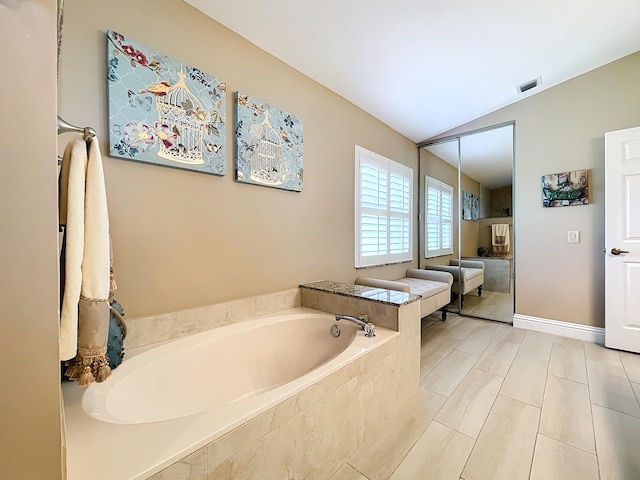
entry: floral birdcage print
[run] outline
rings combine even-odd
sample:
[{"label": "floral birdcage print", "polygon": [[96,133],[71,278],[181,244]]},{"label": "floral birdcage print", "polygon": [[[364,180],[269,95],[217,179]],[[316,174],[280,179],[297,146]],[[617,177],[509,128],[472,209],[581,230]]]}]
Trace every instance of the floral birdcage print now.
[{"label": "floral birdcage print", "polygon": [[166,95],[156,97],[156,105],[160,122],[167,125],[171,131],[178,136],[178,141],[168,146],[161,142],[158,155],[166,159],[187,164],[195,165],[204,163],[202,152],[203,136],[203,131],[206,119],[206,115],[201,103],[196,96],[192,94],[185,82],[185,75],[180,69],[178,81],[167,91]]},{"label": "floral birdcage print", "polygon": [[267,109],[264,120],[261,124],[253,125],[250,130],[251,136],[257,141],[257,145],[251,157],[251,164],[250,177],[253,181],[269,185],[279,185],[283,183],[283,179],[281,151],[281,139],[279,135],[271,125],[269,121],[269,113]]}]

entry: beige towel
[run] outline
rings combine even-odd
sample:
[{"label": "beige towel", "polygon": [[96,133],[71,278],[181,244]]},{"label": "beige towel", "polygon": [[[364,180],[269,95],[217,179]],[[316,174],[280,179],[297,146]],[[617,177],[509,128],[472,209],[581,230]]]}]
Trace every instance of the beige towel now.
[{"label": "beige towel", "polygon": [[60,325],[60,340],[59,344],[61,360],[68,360],[76,356],[77,351],[78,305],[82,282],[82,265],[84,246],[84,216],[86,163],[88,159],[85,142],[80,135],[68,143],[64,153],[60,176],[59,205],[59,223],[66,226],[65,231],[65,266],[64,293],[61,312]]},{"label": "beige towel", "polygon": [[492,232],[492,241],[493,253],[501,254],[505,254],[509,252],[510,241],[510,237],[509,224],[491,224]]},{"label": "beige towel", "polygon": [[66,373],[71,379],[79,380],[82,386],[95,380],[102,381],[110,374],[106,354],[109,319],[110,257],[109,228],[106,193],[102,163],[97,138],[91,139],[88,148],[82,136],[77,136],[65,149],[60,179],[60,224],[66,225],[65,281],[60,323],[60,359],[67,360],[73,358]]}]

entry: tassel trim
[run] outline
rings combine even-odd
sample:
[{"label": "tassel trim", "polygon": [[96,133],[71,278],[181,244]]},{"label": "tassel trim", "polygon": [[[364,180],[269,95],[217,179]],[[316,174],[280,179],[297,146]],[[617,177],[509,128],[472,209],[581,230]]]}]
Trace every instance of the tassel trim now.
[{"label": "tassel trim", "polygon": [[111,374],[106,353],[106,347],[102,348],[90,349],[81,349],[75,358],[66,362],[66,369],[65,374],[71,381],[78,381],[79,386],[87,386],[95,382],[100,383],[106,380]]}]

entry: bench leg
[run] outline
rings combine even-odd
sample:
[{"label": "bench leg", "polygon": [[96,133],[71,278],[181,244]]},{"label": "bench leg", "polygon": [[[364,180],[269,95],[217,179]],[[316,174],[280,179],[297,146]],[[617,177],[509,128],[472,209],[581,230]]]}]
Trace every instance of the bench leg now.
[{"label": "bench leg", "polygon": [[480,285],[477,289],[478,294],[479,298],[482,294],[482,287],[484,286]]},{"label": "bench leg", "polygon": [[445,306],[440,309],[441,313],[441,317],[443,321],[446,321],[447,318],[447,314],[448,310],[447,306]]}]

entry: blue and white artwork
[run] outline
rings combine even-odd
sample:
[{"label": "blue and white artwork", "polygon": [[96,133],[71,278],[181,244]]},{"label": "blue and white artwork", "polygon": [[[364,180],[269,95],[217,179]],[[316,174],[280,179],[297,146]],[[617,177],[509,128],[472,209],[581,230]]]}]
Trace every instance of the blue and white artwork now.
[{"label": "blue and white artwork", "polygon": [[477,221],[479,217],[479,198],[477,195],[473,194],[463,191],[463,220],[468,220]]},{"label": "blue and white artwork", "polygon": [[299,117],[250,96],[236,92],[235,140],[236,146],[236,181],[295,191],[303,191],[303,123]]},{"label": "blue and white artwork", "polygon": [[226,175],[225,153],[226,123],[226,84],[195,67],[187,65],[140,44],[114,31],[107,31],[108,56],[107,75],[109,103],[109,121],[110,155],[126,159],[217,175]]}]

